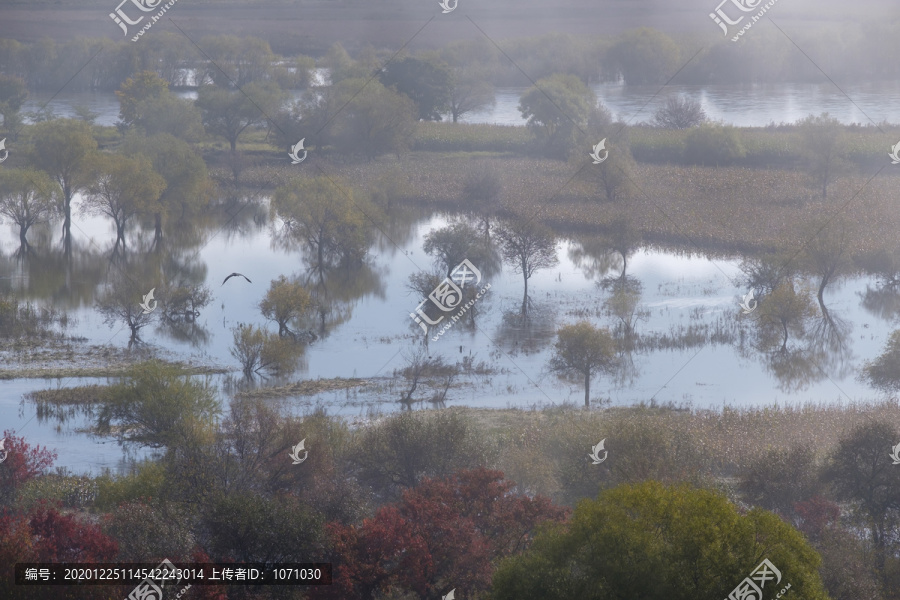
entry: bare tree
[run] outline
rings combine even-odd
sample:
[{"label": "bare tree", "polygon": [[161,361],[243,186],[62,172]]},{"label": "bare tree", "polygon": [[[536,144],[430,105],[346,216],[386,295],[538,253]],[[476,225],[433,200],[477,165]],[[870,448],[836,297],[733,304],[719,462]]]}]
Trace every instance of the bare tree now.
[{"label": "bare tree", "polygon": [[817,187],[821,187],[823,198],[827,198],[827,188],[832,181],[847,170],[846,160],[841,156],[843,127],[839,120],[831,116],[826,112],[818,116],[810,115],[798,122],[801,135],[802,145],[801,151],[806,156],[808,169]]},{"label": "bare tree", "polygon": [[524,285],[523,302],[521,311],[523,315],[527,314],[528,294],[528,281],[537,270],[553,267],[559,263],[556,252],[556,238],[554,234],[549,228],[534,221],[526,221],[517,219],[506,224],[498,229],[497,235],[504,260],[514,267],[515,272],[523,274]]},{"label": "bare tree", "polygon": [[493,85],[486,79],[487,75],[477,69],[458,67],[451,71],[448,102],[448,106],[453,122],[457,123],[459,118],[465,114],[495,105],[496,101]]},{"label": "bare tree", "polygon": [[686,129],[700,125],[707,120],[707,116],[701,106],[700,101],[680,95],[668,97],[665,105],[654,114],[654,123],[661,127],[672,129]]},{"label": "bare tree", "polygon": [[140,330],[152,322],[154,316],[154,312],[146,312],[140,305],[141,294],[140,290],[136,290],[134,283],[124,276],[116,275],[111,278],[106,291],[95,301],[95,306],[103,317],[104,322],[111,327],[123,320],[131,333],[129,345],[139,340]]}]

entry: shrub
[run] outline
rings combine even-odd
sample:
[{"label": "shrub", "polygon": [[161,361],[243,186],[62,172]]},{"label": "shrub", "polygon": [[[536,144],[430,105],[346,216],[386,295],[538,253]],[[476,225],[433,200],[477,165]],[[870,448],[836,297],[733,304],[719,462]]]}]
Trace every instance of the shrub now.
[{"label": "shrub", "polygon": [[390,499],[396,497],[400,489],[416,486],[424,477],[439,477],[460,469],[489,465],[491,453],[486,440],[481,432],[469,418],[450,410],[396,414],[362,432],[352,453],[362,483],[370,486],[377,495]]},{"label": "shrub", "polygon": [[684,152],[686,162],[713,166],[728,165],[745,156],[746,152],[737,129],[733,127],[719,124],[706,124],[691,131],[686,140]]},{"label": "shrub", "polygon": [[790,450],[772,449],[739,471],[739,488],[748,502],[760,507],[777,512],[787,517],[794,515],[794,504],[811,498],[821,490],[818,481],[814,450],[809,446],[791,448]]},{"label": "shrub", "polygon": [[[596,600],[639,598],[646,600],[678,600],[725,597],[766,558],[781,572],[780,586],[790,582],[793,596],[807,600],[828,600],[817,569],[821,560],[802,535],[773,514],[756,509],[742,516],[734,505],[716,493],[687,486],[667,487],[655,481],[636,485],[625,485],[603,493],[597,500],[580,502],[568,524],[547,527],[538,535],[529,551],[502,562],[493,579],[492,600],[559,600],[575,598]],[[771,580],[764,590],[768,595],[778,587]]]}]

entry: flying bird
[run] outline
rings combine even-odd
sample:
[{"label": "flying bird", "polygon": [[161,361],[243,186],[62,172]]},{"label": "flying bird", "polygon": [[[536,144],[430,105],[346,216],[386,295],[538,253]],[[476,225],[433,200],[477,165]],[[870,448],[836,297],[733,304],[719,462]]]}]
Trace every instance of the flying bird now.
[{"label": "flying bird", "polygon": [[234,272],[226,277],[223,281],[222,284],[223,285],[231,278],[237,276],[243,277],[248,283],[252,283],[252,281],[244,275],[239,273]]}]

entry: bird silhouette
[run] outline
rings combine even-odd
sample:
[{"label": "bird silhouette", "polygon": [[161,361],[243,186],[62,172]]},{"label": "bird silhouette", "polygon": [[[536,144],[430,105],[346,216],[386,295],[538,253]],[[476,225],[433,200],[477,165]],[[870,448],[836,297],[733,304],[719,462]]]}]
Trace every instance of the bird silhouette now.
[{"label": "bird silhouette", "polygon": [[243,277],[244,279],[248,281],[248,283],[252,283],[252,281],[244,275],[239,273],[234,272],[226,277],[223,281],[222,284],[223,285],[231,278],[237,276]]}]

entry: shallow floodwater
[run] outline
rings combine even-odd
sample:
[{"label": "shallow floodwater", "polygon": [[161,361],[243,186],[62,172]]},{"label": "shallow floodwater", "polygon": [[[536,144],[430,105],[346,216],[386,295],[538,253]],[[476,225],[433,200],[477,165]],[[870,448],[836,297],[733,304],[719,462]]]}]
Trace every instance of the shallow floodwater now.
[{"label": "shallow floodwater", "polygon": [[[843,123],[900,122],[900,80],[859,84],[844,88],[846,96],[832,84],[778,84],[683,86],[671,85],[662,90],[656,86],[627,86],[620,84],[596,84],[591,86],[600,100],[616,118],[630,124],[648,122],[671,94],[682,94],[698,99],[710,119],[723,121],[737,126],[758,127],[773,123],[792,123],[811,114],[829,113]],[[49,106],[58,116],[74,117],[74,108],[82,104],[98,114],[97,124],[111,126],[118,120],[119,105],[115,93],[68,93],[64,91],[52,99]],[[496,105],[485,111],[464,115],[461,122],[524,126],[525,122],[518,108],[519,99],[528,88],[503,87],[496,90]],[[35,111],[50,99],[50,95],[35,94],[25,104],[22,112]],[[196,92],[180,91],[176,95],[187,98],[196,98]],[[294,91],[291,98],[298,99],[302,92]]]},{"label": "shallow floodwater", "polygon": [[[786,370],[769,362],[770,356],[740,343],[741,336],[752,332],[752,323],[740,315],[739,301],[745,290],[735,287],[739,261],[643,249],[628,257],[627,277],[640,283],[642,317],[633,328],[640,339],[681,340],[630,354],[627,367],[615,376],[600,376],[593,382],[592,397],[620,405],[652,401],[704,408],[873,399],[877,394],[855,378],[863,362],[879,355],[890,332],[890,324],[862,307],[862,294],[875,283],[866,278],[850,278],[828,288],[825,299],[831,315],[841,324],[841,347],[823,351],[808,364]],[[514,319],[522,304],[522,277],[506,267],[490,278],[492,289],[480,300],[475,329],[458,324],[428,349],[453,364],[469,356],[493,369],[491,375],[459,377],[447,397],[447,406],[516,407],[584,402],[581,383],[562,382],[547,370],[556,328],[586,318],[601,326],[614,327],[617,320],[602,307],[611,292],[599,280],[618,278],[622,263],[613,258],[587,277],[589,261],[578,261],[578,242],[564,239],[557,247],[559,266],[537,272],[528,284],[532,301],[530,324],[525,328]],[[390,387],[391,374],[406,365],[406,353],[422,335],[409,316],[420,300],[406,288],[409,275],[432,266],[421,248],[425,234],[447,223],[448,216],[433,215],[410,224],[399,248],[382,236],[372,247],[368,269],[349,278],[358,284],[341,305],[342,321],[330,325],[326,334],[310,345],[294,378],[361,377],[376,383],[366,391],[345,390],[289,400],[300,412],[318,404],[334,415],[358,416],[398,410],[399,387]],[[274,245],[271,225],[251,222],[237,232],[207,231],[191,269],[200,269],[215,298],[199,317],[193,338],[180,340],[155,323],[142,331],[142,340],[167,357],[234,368],[235,374],[213,378],[224,399],[239,378],[237,361],[231,356],[232,330],[239,322],[267,326],[257,307],[273,278],[305,274],[302,252]],[[38,422],[33,403],[20,401],[27,391],[87,384],[95,380],[0,380],[0,417],[4,427],[59,452],[58,464],[79,471],[121,467],[122,450],[108,439],[99,440],[71,432],[86,424],[77,417],[58,430],[55,422]],[[39,282],[12,257],[19,241],[5,225],[0,236],[0,285],[42,305],[55,302],[67,310],[72,322],[65,333],[86,338],[88,344],[111,344],[125,349],[129,335],[120,325],[109,328],[95,311],[89,297],[48,299]],[[105,273],[115,233],[107,220],[76,215],[75,246],[97,251]],[[245,273],[253,283],[236,278],[221,282],[231,272]],[[685,333],[691,328],[705,332],[693,343]],[[56,245],[59,229],[54,225],[51,236]],[[94,291],[98,291],[106,275],[100,276]]]}]

